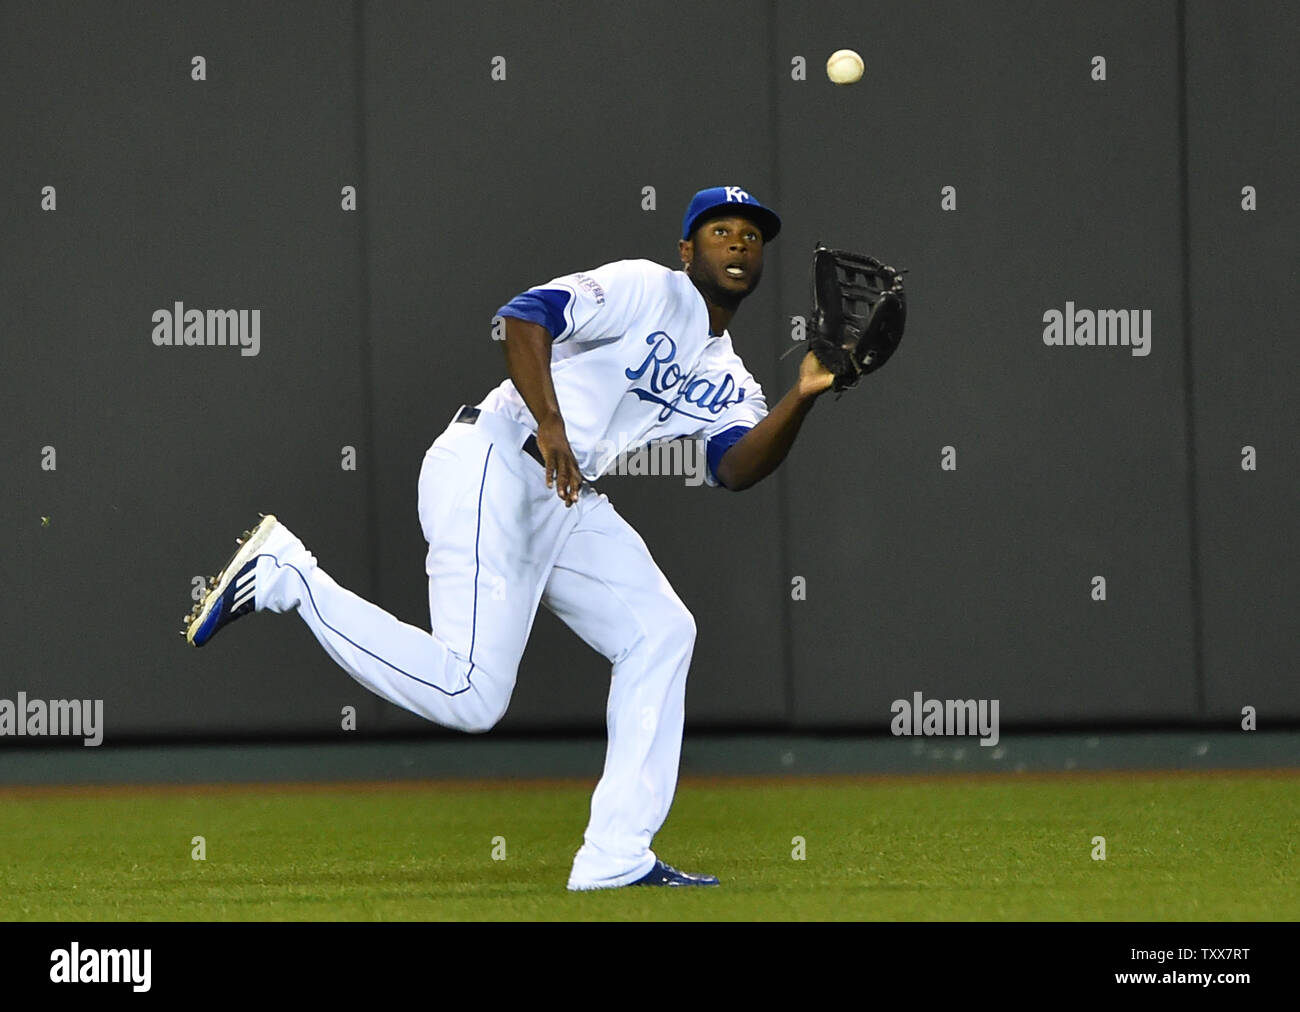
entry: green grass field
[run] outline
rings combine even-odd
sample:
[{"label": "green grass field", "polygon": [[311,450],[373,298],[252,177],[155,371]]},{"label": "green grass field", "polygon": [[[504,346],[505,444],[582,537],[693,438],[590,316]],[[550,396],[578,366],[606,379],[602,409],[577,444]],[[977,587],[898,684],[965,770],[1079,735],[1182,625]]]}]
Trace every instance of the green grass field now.
[{"label": "green grass field", "polygon": [[[1300,821],[1300,779],[1290,774],[871,781],[684,782],[655,848],[662,858],[683,869],[718,874],[720,889],[627,889],[576,895],[564,890],[569,865],[587,819],[589,785],[420,785],[84,791],[77,793],[9,791],[0,800],[0,918],[7,920],[696,920],[1294,920],[1300,918],[1300,882],[1295,834]],[[205,837],[206,861],[191,859],[194,836]],[[1106,837],[1106,860],[1092,860],[1094,836]],[[796,835],[806,840],[806,860],[791,859]],[[505,860],[493,860],[493,837],[505,837]]]}]

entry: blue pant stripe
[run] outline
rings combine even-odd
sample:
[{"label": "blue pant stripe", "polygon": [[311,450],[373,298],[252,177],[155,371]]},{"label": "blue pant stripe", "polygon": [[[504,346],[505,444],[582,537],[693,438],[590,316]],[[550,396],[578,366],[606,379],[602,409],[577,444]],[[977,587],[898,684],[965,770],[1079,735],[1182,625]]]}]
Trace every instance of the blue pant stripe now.
[{"label": "blue pant stripe", "polygon": [[493,446],[489,445],[488,451],[485,460],[478,502],[478,511],[476,521],[474,597],[472,624],[471,644],[469,654],[471,666],[467,676],[467,681],[474,671],[473,655],[476,638],[477,603],[479,578],[479,541],[481,530],[482,499],[485,486],[486,473]]},{"label": "blue pant stripe", "polygon": [[[408,678],[438,691],[447,696],[456,696],[472,688],[472,682],[461,690],[450,691],[408,672],[353,640],[325,620],[316,603],[309,582],[298,568],[290,564],[281,563],[274,555],[263,553],[253,559],[265,557],[272,559],[277,568],[289,568],[298,575],[306,591],[312,608],[323,626],[357,649]],[[466,677],[468,684],[474,669],[472,660],[473,646],[476,636],[476,620],[479,570],[479,532],[481,528],[481,507],[488,460],[490,460],[492,447],[490,445],[485,462],[479,497],[475,552],[476,561],[474,605],[474,627],[472,631],[470,654],[471,667]]]}]

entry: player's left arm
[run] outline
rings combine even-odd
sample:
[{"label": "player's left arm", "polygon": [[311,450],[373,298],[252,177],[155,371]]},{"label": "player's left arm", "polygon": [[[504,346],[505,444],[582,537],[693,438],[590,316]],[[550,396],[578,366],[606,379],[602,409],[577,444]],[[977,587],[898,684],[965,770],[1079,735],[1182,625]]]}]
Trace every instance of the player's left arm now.
[{"label": "player's left arm", "polygon": [[748,489],[774,471],[786,457],[795,440],[804,420],[819,396],[830,388],[835,377],[822,366],[815,356],[810,353],[804,356],[797,381],[769,413],[724,453],[716,469],[716,480],[726,488],[735,491]]}]

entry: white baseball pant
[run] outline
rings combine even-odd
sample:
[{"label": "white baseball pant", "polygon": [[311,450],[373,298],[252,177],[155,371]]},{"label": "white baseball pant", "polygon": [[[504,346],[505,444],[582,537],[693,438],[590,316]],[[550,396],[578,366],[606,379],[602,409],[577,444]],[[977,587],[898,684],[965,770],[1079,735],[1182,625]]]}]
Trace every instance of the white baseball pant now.
[{"label": "white baseball pant", "polygon": [[426,452],[419,480],[419,516],[428,547],[426,562],[432,632],[406,623],[337,584],[288,530],[268,541],[256,575],[258,610],[298,611],[328,654],[358,682],[385,699],[438,724],[472,733],[487,731],[505,715],[539,602],[545,605],[614,666],[606,713],[608,742],[603,774],[593,794],[590,821],[570,872],[569,889],[609,888],[634,882],[655,865],[651,841],[667,816],[676,788],[683,730],[685,683],[696,634],[694,620],[652,558],[644,542],[601,493],[584,484],[577,503],[569,509],[546,484],[544,467],[521,449],[530,430],[503,416],[482,411],[474,424],[453,421]]}]

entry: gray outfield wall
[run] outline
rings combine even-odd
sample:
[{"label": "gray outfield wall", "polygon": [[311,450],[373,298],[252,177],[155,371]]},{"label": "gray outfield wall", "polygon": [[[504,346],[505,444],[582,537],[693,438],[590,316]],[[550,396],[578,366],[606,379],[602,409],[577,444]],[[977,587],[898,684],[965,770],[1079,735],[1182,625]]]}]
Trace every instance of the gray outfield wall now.
[{"label": "gray outfield wall", "polygon": [[[731,326],[739,350],[774,402],[795,377],[791,318],[807,312],[807,270],[814,241],[864,250],[909,269],[909,336],[888,368],[842,399],[819,402],[785,468],[744,495],[687,486],[681,478],[617,477],[600,484],[645,539],[700,626],[687,706],[694,725],[885,729],[897,697],[997,697],[1003,722],[1236,721],[1253,705],[1261,722],[1300,719],[1295,663],[1298,550],[1296,273],[1297,8],[1190,1],[1139,4],[931,3],[890,6],[888,39],[871,4],[694,3],[630,9],[604,4],[255,3],[155,6],[52,3],[0,6],[4,392],[0,697],[103,698],[108,735],[331,733],[352,705],[362,732],[430,728],[353,684],[293,618],[252,618],[201,652],[176,636],[194,576],[212,572],[259,509],[281,515],[338,581],[411,623],[427,623],[424,548],[414,497],[422,454],[461,402],[475,402],[505,375],[490,317],[515,292],[560,274],[631,256],[674,265],[683,203],[701,185],[742,184],[785,217],[762,284]],[[602,727],[607,664],[544,612],[525,656],[506,729]],[[151,314],[175,306],[260,310],[258,347],[156,347]],[[1068,309],[1149,311],[1148,349],[1047,345],[1045,315]],[[831,86],[820,67],[841,46],[863,52],[868,76],[855,87]]]}]

